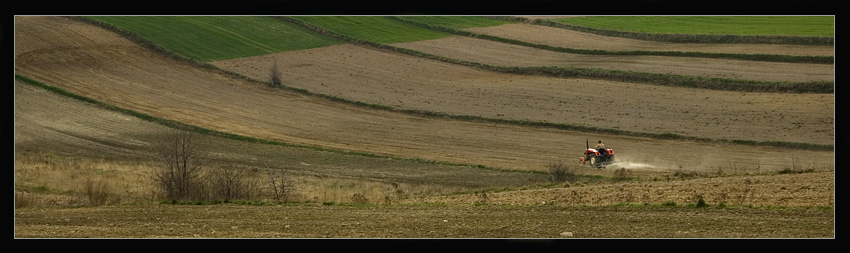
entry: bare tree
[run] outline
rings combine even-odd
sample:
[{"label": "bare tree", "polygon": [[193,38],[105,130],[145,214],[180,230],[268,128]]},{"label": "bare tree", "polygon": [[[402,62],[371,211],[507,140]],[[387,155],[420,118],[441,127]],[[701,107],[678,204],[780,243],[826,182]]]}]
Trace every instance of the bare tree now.
[{"label": "bare tree", "polygon": [[269,188],[271,192],[271,197],[276,201],[280,202],[294,195],[296,190],[295,186],[282,169],[271,169],[266,165],[268,175],[269,183]]},{"label": "bare tree", "polygon": [[281,72],[278,67],[276,60],[274,60],[273,64],[270,69],[270,78],[271,86],[274,87],[279,87],[281,84]]},{"label": "bare tree", "polygon": [[201,198],[203,185],[200,179],[200,175],[202,170],[207,164],[209,160],[207,152],[201,143],[198,136],[194,133],[185,129],[174,129],[155,144],[154,152],[159,169],[156,174],[156,179],[167,199],[190,200]]}]

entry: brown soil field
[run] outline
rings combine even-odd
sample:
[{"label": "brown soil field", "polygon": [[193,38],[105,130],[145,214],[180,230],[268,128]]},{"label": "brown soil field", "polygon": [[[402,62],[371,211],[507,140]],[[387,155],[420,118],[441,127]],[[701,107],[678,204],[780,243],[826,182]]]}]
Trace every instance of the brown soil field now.
[{"label": "brown soil field", "polygon": [[791,207],[834,206],[835,176],[833,172],[824,172],[799,175],[777,175],[723,176],[712,178],[658,180],[589,186],[569,187],[543,189],[429,197],[422,199],[410,199],[409,203],[476,204],[511,205],[527,205],[542,204],[576,206],[606,206],[624,203],[646,204],[667,202],[684,203],[697,203],[700,198],[713,205],[720,203],[737,206],[784,206]]},{"label": "brown soil field", "polygon": [[439,56],[497,66],[522,67],[553,66],[628,71],[658,74],[668,74],[714,78],[779,82],[834,81],[834,66],[830,64],[815,64],[768,62],[661,56],[622,56],[586,55],[563,53],[462,36],[454,36],[446,38],[394,44],[392,45]]},{"label": "brown soil field", "polygon": [[743,54],[791,55],[802,56],[834,56],[835,46],[826,46],[754,44],[708,44],[686,43],[671,43],[639,40],[615,37],[604,36],[564,29],[523,23],[514,23],[487,27],[471,28],[465,29],[470,32],[489,35],[533,43],[567,48],[595,50],[624,51],[668,51]]},{"label": "brown soil field", "polygon": [[[707,138],[814,143],[832,143],[834,139],[834,94],[798,94],[719,91],[585,79],[511,75],[486,71],[408,56],[372,50],[351,45],[341,45],[313,49],[213,62],[216,66],[258,80],[267,80],[271,66],[276,63],[283,71],[281,79],[285,85],[353,100],[405,109],[443,112],[459,115],[470,115],[492,118],[539,121],[654,133],[670,133]],[[482,54],[506,59],[525,54],[533,55],[534,49],[514,48]],[[444,45],[446,49],[471,46],[467,41]],[[564,145],[581,145],[583,140],[576,143],[563,142]],[[531,63],[545,61],[526,58]],[[488,45],[493,42],[477,41]]]},{"label": "brown soil field", "polygon": [[517,238],[521,239],[534,238],[835,238],[835,217],[834,212],[802,209],[704,208],[664,207],[571,207],[549,206],[475,206],[467,205],[445,206],[411,206],[401,205],[366,207],[358,206],[240,206],[236,205],[190,206],[157,205],[153,206],[114,206],[71,208],[44,208],[16,210],[15,225],[15,236],[30,238]]},{"label": "brown soil field", "polygon": [[[326,100],[287,92],[215,73],[175,61],[148,51],[105,30],[57,18],[19,18],[16,31],[16,73],[107,103],[159,117],[230,133],[293,143],[414,158],[529,170],[544,170],[547,164],[557,160],[576,161],[586,140],[603,139],[615,147],[621,160],[650,165],[657,170],[668,170],[682,167],[694,170],[715,170],[721,167],[751,168],[768,171],[782,170],[799,157],[803,166],[832,168],[833,152],[792,150],[779,148],[710,144],[618,136],[538,128],[426,118],[343,105]],[[669,150],[678,150],[676,156],[668,156]],[[501,80],[503,76],[494,74],[492,81]],[[56,36],[49,40],[39,36]],[[42,41],[53,42],[47,46]],[[85,32],[74,31],[85,28]]]},{"label": "brown soil field", "polygon": [[[813,206],[834,206],[834,174],[830,172],[768,176],[746,175],[685,180],[678,179],[601,185],[565,185],[548,189],[494,192],[436,197],[415,197],[402,202],[411,205],[350,206],[309,204],[274,206],[215,205],[211,206],[184,206],[144,204],[153,182],[145,183],[146,164],[140,162],[137,153],[143,153],[151,135],[164,131],[164,127],[44,91],[28,85],[15,84],[15,142],[16,150],[15,185],[50,185],[54,190],[73,191],[87,179],[97,175],[114,180],[113,191],[122,193],[122,200],[137,204],[60,208],[50,205],[15,209],[15,238],[22,238],[742,238],[826,238],[834,236],[834,212],[829,210],[803,209],[656,207],[610,207],[618,203],[658,203],[672,201],[680,205],[693,204],[700,195],[713,207],[722,202],[731,205],[806,207]],[[227,159],[250,164],[252,160],[266,159],[272,167],[294,172],[314,172],[330,177],[358,176],[351,170],[362,171],[364,178],[380,178],[403,185],[394,189],[411,190],[404,186],[424,173],[429,179],[420,182],[433,186],[449,183],[453,180],[440,174],[471,181],[486,181],[495,188],[512,184],[504,180],[526,181],[522,174],[500,172],[493,176],[484,170],[470,173],[460,166],[447,173],[431,165],[414,167],[402,173],[393,173],[394,166],[411,167],[411,164],[383,164],[366,157],[345,161],[345,155],[321,156],[321,152],[258,144],[241,144],[235,141],[214,140],[215,153]],[[62,205],[86,202],[71,195],[43,195],[38,198],[47,203]],[[31,150],[55,153],[45,164],[31,162],[44,158],[27,155]],[[62,170],[65,163],[78,168],[71,171],[51,173],[46,170]],[[62,155],[76,161],[88,158],[95,160],[89,163],[66,162]],[[79,169],[88,166],[94,171],[88,175]],[[299,187],[316,182],[304,180]],[[442,203],[447,205],[420,205],[423,203]],[[332,164],[323,165],[321,160],[332,160]],[[304,168],[304,162],[311,162],[310,169]],[[346,168],[334,168],[344,163]],[[71,177],[56,177],[59,173]],[[64,187],[58,181],[68,181]]]},{"label": "brown soil field", "polygon": [[[263,139],[350,151],[523,170],[546,171],[549,163],[561,160],[570,163],[577,160],[585,140],[603,139],[615,148],[620,161],[638,179],[615,184],[559,185],[552,188],[436,196],[444,192],[420,192],[406,204],[380,205],[335,205],[305,204],[270,206],[221,205],[200,206],[152,204],[62,208],[34,207],[15,209],[15,238],[498,238],[647,238],[834,238],[834,152],[662,140],[415,116],[342,104],[317,97],[288,92],[174,60],[148,50],[103,29],[59,17],[15,17],[15,73],[111,105],[214,130]],[[816,143],[834,143],[834,95],[798,94],[729,93],[578,79],[555,79],[497,74],[453,65],[383,53],[350,46],[336,46],[321,50],[304,50],[315,58],[337,52],[336,60],[355,58],[361,68],[287,70],[286,84],[309,83],[351,90],[336,93],[308,88],[314,92],[400,107],[394,100],[442,103],[432,110],[454,113],[448,104],[460,107],[484,103],[487,92],[462,100],[460,93],[475,94],[486,84],[501,83],[481,89],[491,92],[531,79],[530,89],[492,94],[498,103],[517,104],[511,108],[462,110],[457,114],[504,114],[525,120],[525,113],[542,110],[529,105],[519,106],[524,101],[547,100],[543,92],[566,80],[619,92],[620,99],[629,100],[655,93],[658,100],[644,99],[631,104],[629,115],[649,113],[672,104],[680,110],[695,110],[672,101],[702,98],[722,104],[713,110],[753,113],[767,119],[735,124],[748,116],[711,114],[724,124],[738,128],[768,124],[782,127],[772,139],[760,132],[777,128],[763,127],[746,139],[784,140],[817,139]],[[147,137],[158,134],[160,127],[117,113],[99,111],[68,100],[57,104],[40,90],[16,83],[16,102],[15,121],[16,171],[29,165],[20,154],[46,150],[68,156],[136,159],[133,155],[148,145]],[[278,167],[311,175],[320,174],[427,185],[438,181],[512,177],[517,172],[479,170],[466,166],[411,165],[384,158],[367,158],[290,148],[254,146],[230,140],[218,147],[222,159],[256,165],[270,158]],[[507,188],[543,179],[536,173],[524,178],[505,179],[496,184]],[[721,202],[736,206],[729,208],[698,208],[685,206],[701,196],[714,207]],[[718,177],[683,180],[671,174],[681,172],[718,173]],[[815,168],[815,173],[769,176],[775,171],[791,168]],[[246,69],[268,70],[269,57],[245,61]],[[451,190],[487,189],[473,182],[444,183]],[[386,102],[365,99],[369,91],[355,87],[373,82],[384,83],[369,89]],[[612,176],[613,169],[581,169],[580,174]],[[632,117],[630,124],[669,127],[664,123]],[[402,74],[393,73],[374,80],[376,73],[393,72],[398,65],[415,65]],[[353,78],[366,69],[359,82],[340,83],[346,73]],[[697,127],[699,115],[677,124]],[[722,131],[705,129],[711,138],[726,138]],[[301,67],[326,64],[342,67],[325,61],[312,62],[305,59]],[[679,206],[657,206],[658,201],[675,201]],[[647,206],[608,206],[616,203],[651,204]],[[816,105],[826,106],[830,112],[817,114]],[[787,118],[800,124],[790,124],[770,121]],[[668,109],[660,114],[672,115],[684,112]],[[566,112],[563,117],[578,117],[581,112]],[[440,93],[428,93],[431,87],[442,87]],[[820,128],[804,121],[821,120]],[[795,133],[806,137],[777,137]],[[600,97],[584,102],[565,102],[586,105]],[[793,128],[807,128],[811,131],[793,132]],[[642,129],[624,124],[624,130]],[[400,92],[411,89],[423,89],[412,93]]]}]

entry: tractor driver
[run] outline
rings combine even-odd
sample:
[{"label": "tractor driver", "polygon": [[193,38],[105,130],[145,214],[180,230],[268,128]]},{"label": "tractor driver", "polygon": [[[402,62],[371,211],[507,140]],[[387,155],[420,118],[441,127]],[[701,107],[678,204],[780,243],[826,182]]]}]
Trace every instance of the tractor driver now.
[{"label": "tractor driver", "polygon": [[598,140],[598,144],[595,145],[595,150],[596,148],[598,152],[602,154],[603,157],[607,157],[607,153],[606,151],[605,144],[600,140]]}]

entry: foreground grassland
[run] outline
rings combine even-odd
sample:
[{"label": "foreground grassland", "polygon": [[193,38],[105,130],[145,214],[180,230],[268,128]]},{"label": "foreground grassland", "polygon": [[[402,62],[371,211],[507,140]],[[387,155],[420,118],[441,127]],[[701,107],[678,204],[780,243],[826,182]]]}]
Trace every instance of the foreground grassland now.
[{"label": "foreground grassland", "polygon": [[278,20],[270,17],[252,16],[231,16],[225,17],[203,16],[94,16],[88,18],[106,23],[132,32],[181,55],[199,60],[203,62],[276,53],[285,51],[306,49],[338,44],[342,42],[320,35],[296,25]]},{"label": "foreground grassland", "polygon": [[552,21],[611,30],[650,33],[688,34],[722,34],[745,35],[782,35],[805,36],[834,36],[835,16],[591,16],[557,19]]}]

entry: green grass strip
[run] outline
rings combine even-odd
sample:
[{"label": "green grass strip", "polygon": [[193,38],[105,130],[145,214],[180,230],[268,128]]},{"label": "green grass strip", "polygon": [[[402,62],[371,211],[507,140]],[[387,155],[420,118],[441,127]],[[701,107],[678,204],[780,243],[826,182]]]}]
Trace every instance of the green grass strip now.
[{"label": "green grass strip", "polygon": [[697,35],[704,34],[727,35],[731,34],[738,35],[767,35],[790,36],[821,37],[834,37],[835,17],[831,16],[583,16],[569,18],[551,19],[552,21],[601,29],[658,34],[688,34]]},{"label": "green grass strip", "polygon": [[614,30],[591,27],[548,20],[538,19],[530,22],[535,24],[567,29],[606,36],[652,41],[680,43],[736,43],[759,44],[780,44],[803,45],[834,45],[834,36],[798,36],[776,35],[742,35],[720,34],[694,34],[664,33],[664,34]]},{"label": "green grass strip", "polygon": [[206,62],[276,53],[286,51],[307,49],[343,43],[324,36],[318,35],[311,31],[290,23],[281,22],[270,17],[258,16],[88,16],[83,18],[104,23],[127,30],[152,42],[163,46],[180,55]]},{"label": "green grass strip", "polygon": [[329,31],[360,40],[384,44],[405,42],[434,39],[452,36],[443,32],[427,29],[421,27],[408,24],[382,16],[296,16],[290,18],[319,26]]}]

